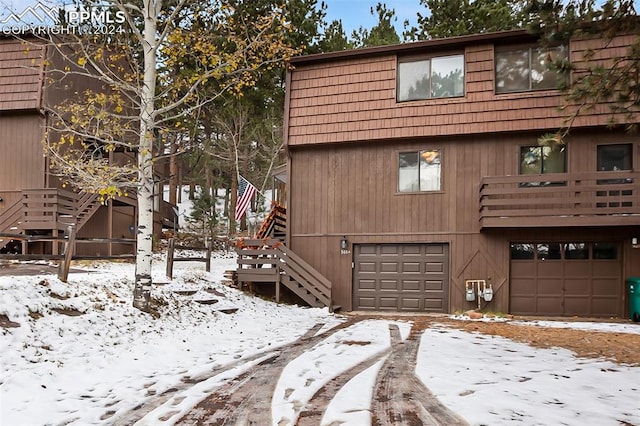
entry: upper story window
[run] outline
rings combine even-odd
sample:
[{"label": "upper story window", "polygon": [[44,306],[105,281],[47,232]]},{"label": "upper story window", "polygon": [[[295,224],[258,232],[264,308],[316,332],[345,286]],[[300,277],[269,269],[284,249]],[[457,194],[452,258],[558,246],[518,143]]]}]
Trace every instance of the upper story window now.
[{"label": "upper story window", "polygon": [[558,87],[558,83],[566,77],[549,68],[549,63],[559,57],[568,58],[568,50],[566,46],[559,46],[551,48],[544,48],[532,46],[516,48],[497,47],[495,54],[495,93],[504,93],[530,91],[554,89]]},{"label": "upper story window", "polygon": [[425,150],[399,153],[398,172],[398,188],[399,192],[437,191],[441,189],[441,151],[438,149]]},{"label": "upper story window", "polygon": [[415,59],[402,58],[398,61],[397,84],[397,101],[403,101],[464,96],[464,54]]}]

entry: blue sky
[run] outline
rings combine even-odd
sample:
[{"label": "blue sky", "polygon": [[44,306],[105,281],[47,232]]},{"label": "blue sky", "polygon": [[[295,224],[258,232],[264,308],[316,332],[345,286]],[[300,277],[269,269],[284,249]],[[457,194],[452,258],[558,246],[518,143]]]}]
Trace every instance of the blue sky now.
[{"label": "blue sky", "polygon": [[420,0],[323,0],[327,6],[327,21],[330,22],[338,19],[342,20],[343,26],[347,35],[361,26],[368,29],[377,23],[377,16],[370,15],[370,10],[373,6],[375,13],[375,7],[378,2],[385,3],[388,9],[395,9],[396,15],[398,19],[395,25],[399,35],[401,36],[404,20],[408,18],[412,25],[416,25],[417,12],[421,12],[422,16],[426,14],[427,8],[420,4]]}]

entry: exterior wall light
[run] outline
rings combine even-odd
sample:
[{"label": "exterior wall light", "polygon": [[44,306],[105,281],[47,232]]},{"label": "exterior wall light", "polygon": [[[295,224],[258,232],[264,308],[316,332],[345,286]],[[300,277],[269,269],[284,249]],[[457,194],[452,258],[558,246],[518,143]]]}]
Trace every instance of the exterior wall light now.
[{"label": "exterior wall light", "polygon": [[632,248],[636,249],[640,249],[640,245],[639,240],[637,237],[632,237],[631,240]]},{"label": "exterior wall light", "polygon": [[347,236],[343,236],[341,240],[340,241],[340,247],[341,251],[345,251],[348,250],[348,241],[346,237]]}]

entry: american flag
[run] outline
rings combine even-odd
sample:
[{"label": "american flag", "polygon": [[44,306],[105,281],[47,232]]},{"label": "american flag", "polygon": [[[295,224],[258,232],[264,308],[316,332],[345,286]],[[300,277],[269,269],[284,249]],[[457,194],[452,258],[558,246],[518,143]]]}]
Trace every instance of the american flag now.
[{"label": "american flag", "polygon": [[246,211],[249,205],[252,198],[257,191],[255,187],[243,177],[240,176],[237,200],[236,204],[235,217],[235,221],[238,222],[242,218]]}]

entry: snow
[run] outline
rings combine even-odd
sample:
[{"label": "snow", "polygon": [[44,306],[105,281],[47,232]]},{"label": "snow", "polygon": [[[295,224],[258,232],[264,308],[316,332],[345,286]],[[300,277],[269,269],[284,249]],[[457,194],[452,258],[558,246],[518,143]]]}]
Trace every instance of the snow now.
[{"label": "snow", "polygon": [[[176,263],[171,283],[164,276],[164,262],[158,257],[154,263],[154,282],[167,284],[154,286],[153,299],[160,304],[156,318],[140,312],[131,306],[134,266],[126,263],[79,264],[84,271],[70,274],[68,285],[60,282],[54,275],[0,276],[0,312],[21,326],[2,330],[0,338],[0,425],[97,425],[130,424],[133,409],[144,403],[147,408],[137,425],[171,425],[221,385],[270,357],[281,347],[301,337],[316,324],[324,324],[316,335],[343,322],[345,317],[317,309],[278,304],[256,298],[221,284],[223,271],[236,268],[235,256],[219,253],[213,260],[210,274],[201,262]],[[640,368],[597,359],[579,358],[565,349],[540,349],[499,337],[466,332],[444,325],[436,325],[422,334],[415,373],[448,408],[464,417],[471,424],[511,425],[566,424],[595,425],[640,424]],[[366,361],[371,365],[352,378],[337,393],[324,413],[322,424],[370,425],[371,421],[370,403],[377,374],[390,351],[389,324],[396,324],[405,340],[411,328],[410,316],[405,322],[381,318],[364,320],[330,334],[289,363],[282,372],[272,399],[272,424],[293,424],[299,413],[325,383]],[[629,333],[640,333],[638,324],[597,322],[511,321],[517,324]],[[216,299],[220,302],[208,306],[193,302],[198,299]],[[175,290],[195,291],[194,295],[178,295]],[[222,308],[238,310],[229,315]],[[198,379],[186,384],[183,378]]]}]

